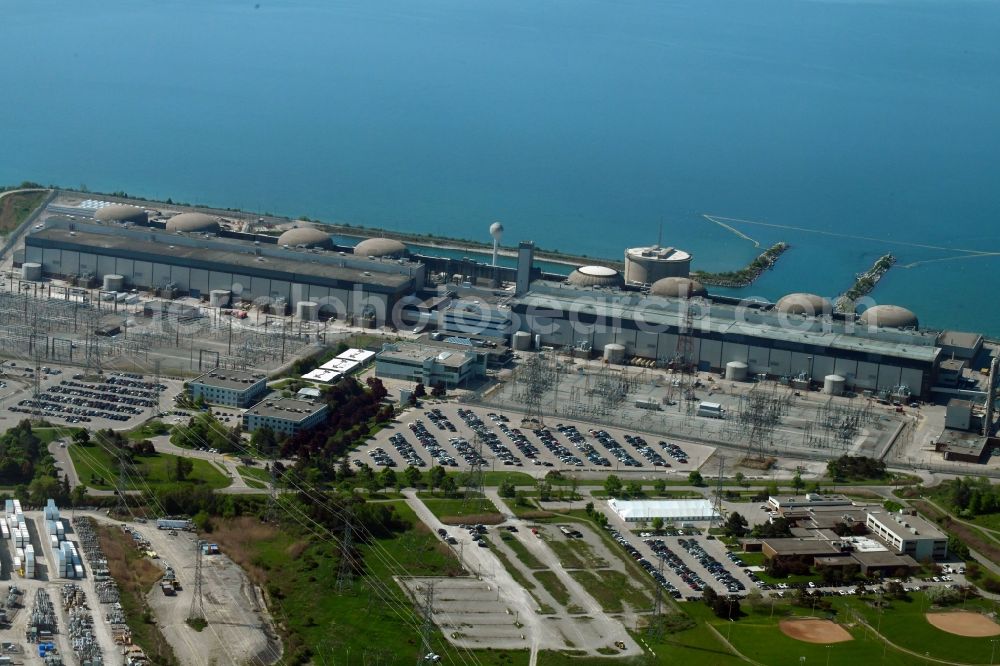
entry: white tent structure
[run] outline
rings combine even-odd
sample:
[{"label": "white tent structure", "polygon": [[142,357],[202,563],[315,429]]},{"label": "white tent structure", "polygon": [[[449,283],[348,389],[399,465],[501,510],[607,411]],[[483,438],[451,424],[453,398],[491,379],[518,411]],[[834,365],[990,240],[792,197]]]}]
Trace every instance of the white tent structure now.
[{"label": "white tent structure", "polygon": [[650,522],[657,518],[662,518],[665,522],[698,521],[711,521],[716,515],[712,503],[705,499],[647,500],[625,500],[609,499],[608,503],[610,508],[626,522]]}]

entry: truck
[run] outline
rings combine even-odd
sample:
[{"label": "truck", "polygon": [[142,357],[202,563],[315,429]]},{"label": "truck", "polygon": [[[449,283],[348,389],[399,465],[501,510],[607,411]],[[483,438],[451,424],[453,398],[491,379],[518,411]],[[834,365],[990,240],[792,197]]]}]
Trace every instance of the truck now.
[{"label": "truck", "polygon": [[648,410],[655,411],[661,410],[661,406],[659,402],[652,398],[640,398],[635,401],[635,407]]},{"label": "truck", "polygon": [[724,417],[724,411],[721,404],[712,402],[701,402],[698,407],[697,412],[697,416],[703,417],[720,419]]}]

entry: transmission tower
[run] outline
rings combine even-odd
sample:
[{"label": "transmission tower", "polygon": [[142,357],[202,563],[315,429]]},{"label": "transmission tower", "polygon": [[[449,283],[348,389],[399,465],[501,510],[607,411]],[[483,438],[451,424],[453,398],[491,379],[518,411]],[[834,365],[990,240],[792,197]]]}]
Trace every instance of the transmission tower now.
[{"label": "transmission tower", "polygon": [[678,331],[677,345],[673,363],[674,370],[678,373],[679,393],[678,404],[684,404],[689,412],[691,411],[693,396],[691,376],[697,364],[694,348],[693,329],[693,312],[690,302],[686,298],[681,301],[682,322]]},{"label": "transmission tower", "polygon": [[416,662],[417,666],[421,666],[433,652],[431,645],[431,636],[433,628],[433,622],[432,617],[433,611],[434,585],[433,581],[425,583],[425,591],[423,609],[424,621],[421,627],[421,650],[417,657]]},{"label": "transmission tower", "polygon": [[723,502],[722,504],[725,461],[725,456],[719,456],[719,466],[716,484],[715,496],[713,506],[713,515],[710,523],[710,527],[715,525],[716,520],[722,521]]},{"label": "transmission tower", "polygon": [[277,475],[275,471],[273,463],[269,466],[270,480],[270,485],[266,509],[264,518],[264,522],[269,523],[277,523],[279,514],[278,505],[277,482]]},{"label": "transmission tower", "polygon": [[662,608],[663,604],[663,589],[659,582],[663,576],[664,559],[659,556],[658,569],[659,574],[656,588],[654,610],[653,615],[650,620],[647,630],[648,635],[654,639],[658,639],[662,636],[664,627],[663,626]]},{"label": "transmission tower", "polygon": [[117,498],[116,513],[120,516],[124,516],[128,511],[126,499],[126,472],[125,467],[126,463],[125,454],[125,450],[123,446],[118,446],[117,450],[118,460],[118,473],[116,481],[116,492]]},{"label": "transmission tower", "polygon": [[340,560],[336,585],[337,592],[341,594],[353,588],[353,576],[354,572],[353,553],[353,539],[352,512],[346,511],[344,530],[340,546]]},{"label": "transmission tower", "polygon": [[154,363],[153,394],[156,398],[150,408],[152,416],[156,416],[159,413],[160,407],[159,401],[160,393],[157,387],[159,386],[161,380],[160,367],[160,359],[155,359]]},{"label": "transmission tower", "polygon": [[202,547],[203,543],[200,539],[195,539],[196,558],[195,567],[194,587],[191,605],[187,621],[190,623],[197,621],[206,622],[206,616],[204,608],[203,589],[203,551]]},{"label": "transmission tower", "polygon": [[472,462],[470,470],[468,473],[465,493],[463,498],[462,511],[464,514],[465,509],[472,505],[478,507],[480,499],[485,497],[484,482],[484,474],[483,467],[485,460],[483,457],[483,446],[481,438],[477,432],[474,437],[474,443],[476,455]]}]

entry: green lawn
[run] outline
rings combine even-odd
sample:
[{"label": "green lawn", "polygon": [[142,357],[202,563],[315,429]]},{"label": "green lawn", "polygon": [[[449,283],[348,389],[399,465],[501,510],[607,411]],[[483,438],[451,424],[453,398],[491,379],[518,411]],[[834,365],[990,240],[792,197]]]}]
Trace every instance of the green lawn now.
[{"label": "green lawn", "polygon": [[238,465],[237,470],[249,487],[260,489],[266,489],[271,479],[270,472],[262,467],[252,466]]},{"label": "green lawn", "polygon": [[128,440],[139,441],[151,438],[160,435],[169,434],[172,426],[161,421],[154,419],[143,424],[127,433]]},{"label": "green lawn", "polygon": [[73,435],[78,431],[83,430],[83,428],[73,427],[36,427],[32,429],[32,433],[41,440],[43,444],[48,444],[55,440],[62,439],[67,441],[71,440]]},{"label": "green lawn", "polygon": [[[108,452],[99,446],[86,446],[72,445],[67,448],[81,482],[88,487],[99,490],[110,490],[114,488],[117,472],[117,465]],[[157,453],[151,456],[136,456],[133,465],[135,472],[144,483],[136,479],[127,479],[127,489],[142,490],[147,485],[151,487],[176,483],[175,474],[177,456]],[[191,483],[203,485],[213,489],[226,488],[232,481],[207,460],[191,459],[193,469],[186,480]]]},{"label": "green lawn", "polygon": [[737,554],[743,562],[748,566],[763,566],[765,559],[762,552],[741,552]]}]

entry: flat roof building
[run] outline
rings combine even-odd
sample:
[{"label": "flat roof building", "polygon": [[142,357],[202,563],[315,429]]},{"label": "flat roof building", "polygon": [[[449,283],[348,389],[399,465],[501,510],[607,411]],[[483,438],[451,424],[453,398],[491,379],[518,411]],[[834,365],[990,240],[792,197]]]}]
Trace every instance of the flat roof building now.
[{"label": "flat roof building", "polygon": [[476,350],[462,351],[442,350],[441,348],[411,343],[384,344],[383,350],[376,354],[376,376],[381,377],[406,380],[422,383],[429,388],[441,382],[447,389],[462,386],[473,379],[486,376],[487,353]]},{"label": "flat roof building", "polygon": [[874,536],[884,542],[893,552],[908,555],[918,561],[931,560],[941,560],[947,556],[947,536],[932,523],[917,515],[892,513],[877,510],[868,512],[866,526]]},{"label": "flat roof building", "polygon": [[328,409],[327,403],[321,402],[316,402],[292,398],[281,398],[274,400],[266,400],[258,403],[243,414],[243,426],[246,431],[253,432],[261,428],[266,427],[279,434],[292,435],[298,432],[313,428],[325,419]]},{"label": "flat roof building", "polygon": [[804,495],[793,495],[770,496],[768,502],[775,510],[782,511],[800,508],[831,507],[848,507],[853,506],[852,500],[844,495],[838,494],[805,493]]},{"label": "flat roof building", "polygon": [[612,498],[608,502],[609,507],[626,522],[650,522],[659,517],[665,521],[711,521],[716,515],[711,501],[701,499],[657,500],[620,500]]},{"label": "flat roof building", "polygon": [[244,408],[253,404],[267,393],[266,376],[262,374],[236,370],[216,368],[187,383],[187,391],[192,402],[201,399],[210,404]]}]

